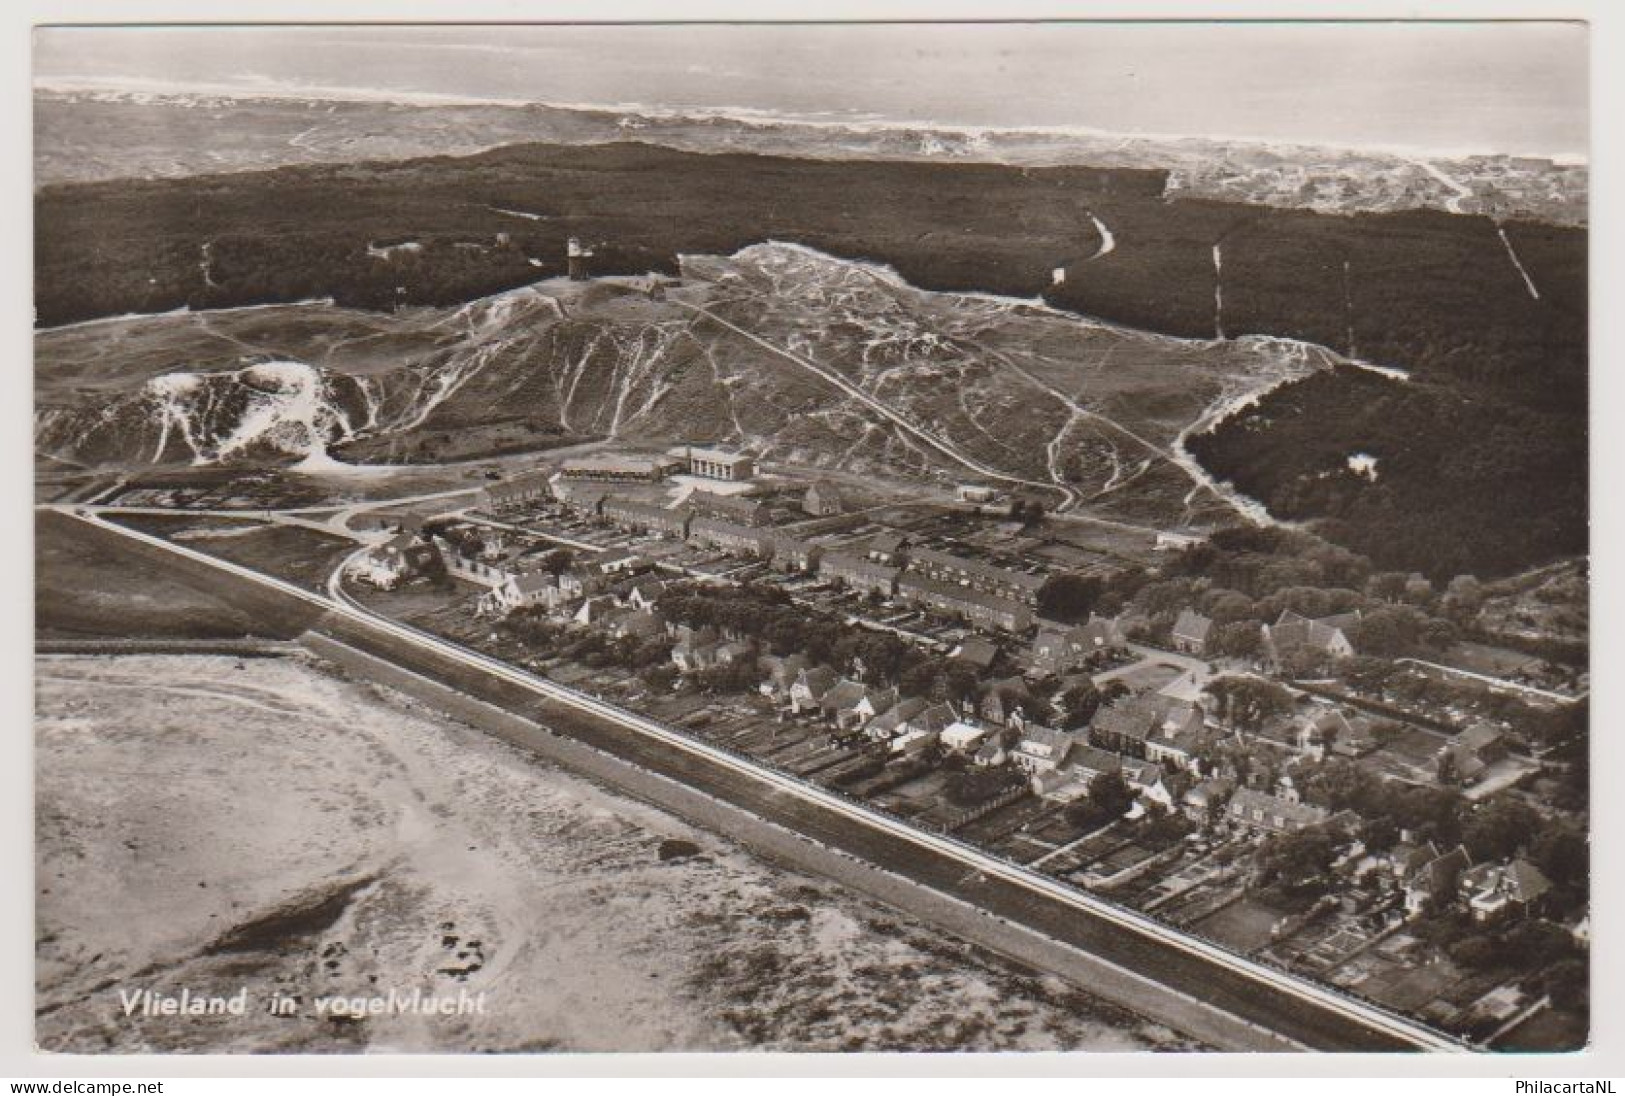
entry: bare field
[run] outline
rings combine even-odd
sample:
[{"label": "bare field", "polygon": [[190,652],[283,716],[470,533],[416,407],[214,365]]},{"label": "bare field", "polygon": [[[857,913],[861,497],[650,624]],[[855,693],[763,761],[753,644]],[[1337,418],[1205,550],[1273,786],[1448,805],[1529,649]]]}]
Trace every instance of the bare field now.
[{"label": "bare field", "polygon": [[[380,689],[343,680],[302,659],[42,658],[37,663],[37,1040],[57,1051],[339,1051],[1149,1049],[1179,1045],[1168,1032],[825,883],[764,864],[723,839],[600,789]],[[256,1004],[278,991],[302,998],[298,1016],[124,1017],[117,990],[230,994],[245,986]],[[380,1016],[343,1023],[313,1015],[315,996],[388,993],[485,994],[484,1016]]]},{"label": "bare field", "polygon": [[340,562],[358,547],[352,540],[303,527],[281,525],[247,526],[241,521],[190,515],[122,515],[116,519],[121,523],[176,540],[188,541],[190,547],[310,589],[320,589]]},{"label": "bare field", "polygon": [[232,638],[264,632],[245,613],[178,580],[172,567],[145,561],[124,546],[101,537],[86,537],[82,523],[44,510],[35,515],[35,628],[40,638],[119,637]]}]

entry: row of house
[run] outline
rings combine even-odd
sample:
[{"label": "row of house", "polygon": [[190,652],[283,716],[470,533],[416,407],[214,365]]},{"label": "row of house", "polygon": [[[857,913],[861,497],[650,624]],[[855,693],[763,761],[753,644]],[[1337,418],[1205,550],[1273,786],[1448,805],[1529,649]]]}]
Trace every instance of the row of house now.
[{"label": "row of house", "polygon": [[1396,866],[1404,886],[1406,909],[1413,916],[1420,916],[1439,906],[1461,902],[1476,922],[1493,922],[1511,917],[1539,914],[1553,885],[1535,865],[1523,859],[1474,866],[1467,849],[1461,845],[1444,852],[1431,844],[1407,850]]},{"label": "row of house", "polygon": [[[649,563],[636,553],[622,549],[597,554],[575,562],[567,569],[557,574],[537,568],[511,573],[495,584],[476,603],[476,612],[502,615],[519,609],[539,607],[553,613],[608,592],[618,583],[649,570]],[[657,590],[665,584],[649,579],[644,582],[634,607],[644,609],[651,607]],[[593,623],[589,616],[579,622]]]},{"label": "row of house", "polygon": [[604,518],[625,530],[641,534],[653,533],[677,539],[686,539],[695,511],[689,507],[670,508],[618,496],[610,495],[598,501],[596,512]]},{"label": "row of house", "polygon": [[685,501],[698,513],[752,527],[764,527],[772,524],[772,509],[765,501],[748,495],[721,494],[709,491],[693,491]]},{"label": "row of house", "polygon": [[1035,607],[1038,592],[1045,582],[1044,576],[1014,570],[929,548],[911,548],[907,554],[907,571],[933,581],[967,588],[978,593]]},{"label": "row of house", "polygon": [[1126,648],[1126,640],[1116,618],[1104,618],[1093,614],[1087,623],[1067,627],[1049,622],[1042,622],[1030,648],[1029,664],[1037,677],[1062,676],[1082,670],[1097,654]]},{"label": "row of house", "polygon": [[1027,776],[1034,793],[1044,798],[1066,803],[1087,795],[1093,782],[1102,775],[1117,774],[1129,789],[1147,802],[1170,810],[1179,808],[1181,798],[1192,784],[1187,774],[1171,772],[1156,763],[1110,751],[1090,742],[1084,734],[1028,722],[1015,745],[1007,751],[996,737],[985,741],[974,759],[978,765],[992,765],[1010,762]]},{"label": "row of house", "polygon": [[620,454],[587,456],[564,461],[560,473],[565,479],[604,482],[655,482],[686,470],[685,462],[679,457],[669,455],[657,456]]},{"label": "row of house", "polygon": [[1027,631],[1034,623],[1034,612],[1026,603],[979,590],[908,572],[901,575],[897,584],[897,597],[942,615],[962,617],[973,626],[1016,633]]},{"label": "row of house", "polygon": [[549,475],[541,471],[535,471],[485,486],[479,491],[479,508],[489,513],[504,513],[533,507],[555,497]]},{"label": "row of house", "polygon": [[[1262,644],[1265,663],[1272,668],[1280,669],[1301,660],[1320,662],[1349,657],[1356,653],[1349,631],[1359,622],[1361,615],[1358,611],[1311,619],[1290,610],[1284,610],[1275,623],[1262,626]],[[1212,654],[1214,620],[1187,607],[1180,612],[1171,629],[1171,647],[1181,653],[1202,657]]]}]

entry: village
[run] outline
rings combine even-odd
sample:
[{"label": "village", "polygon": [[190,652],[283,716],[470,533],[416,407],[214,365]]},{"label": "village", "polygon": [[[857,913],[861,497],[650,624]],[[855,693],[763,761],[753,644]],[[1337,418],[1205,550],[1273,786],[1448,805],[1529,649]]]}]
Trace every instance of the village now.
[{"label": "village", "polygon": [[1490,643],[1481,624],[1503,595],[1466,575],[1439,588],[1424,576],[1373,571],[1366,560],[1301,533],[1241,528],[1161,535],[1138,556],[1054,537],[1041,500],[965,483],[952,503],[873,500],[831,480],[766,473],[749,453],[682,445],[657,453],[595,453],[486,484],[475,506],[445,514],[381,514],[391,537],[347,565],[347,591],[371,608],[640,712],[752,760],[1147,914],[1187,932],[1487,1045],[1521,1027],[1571,1024],[1587,990],[1586,675],[1563,661]]}]

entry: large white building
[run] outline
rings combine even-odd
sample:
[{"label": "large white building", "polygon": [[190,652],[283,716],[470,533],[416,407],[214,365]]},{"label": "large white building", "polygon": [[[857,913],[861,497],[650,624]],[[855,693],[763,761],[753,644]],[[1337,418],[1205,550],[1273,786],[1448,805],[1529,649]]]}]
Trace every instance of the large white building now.
[{"label": "large white building", "polygon": [[734,482],[747,481],[753,478],[755,473],[754,459],[749,455],[715,449],[699,448],[684,449],[684,456],[688,462],[690,474],[711,479]]}]

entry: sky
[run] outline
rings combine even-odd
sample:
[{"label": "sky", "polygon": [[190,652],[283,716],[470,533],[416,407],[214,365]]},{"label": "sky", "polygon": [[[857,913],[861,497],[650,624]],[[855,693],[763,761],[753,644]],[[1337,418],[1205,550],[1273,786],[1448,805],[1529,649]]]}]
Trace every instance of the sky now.
[{"label": "sky", "polygon": [[1584,26],[1557,23],[1090,23],[946,24],[140,28],[44,28],[35,33],[36,83],[225,89],[268,94],[326,92],[350,95],[566,103],[781,115],[799,118],[1003,128],[1078,128],[1135,134],[1227,136],[1344,146],[1374,146],[1442,152],[1497,152],[1584,157],[1588,150],[1588,48]]}]

